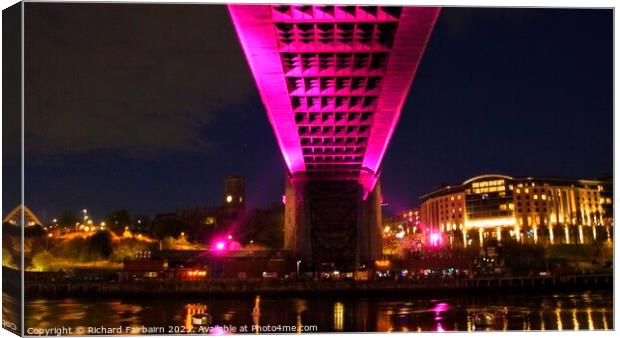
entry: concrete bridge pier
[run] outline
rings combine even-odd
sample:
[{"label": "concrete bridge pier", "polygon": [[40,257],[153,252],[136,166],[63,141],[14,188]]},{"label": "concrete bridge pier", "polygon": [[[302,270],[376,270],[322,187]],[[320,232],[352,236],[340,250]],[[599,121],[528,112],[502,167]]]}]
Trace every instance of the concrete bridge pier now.
[{"label": "concrete bridge pier", "polygon": [[353,271],[362,267],[368,268],[374,266],[374,261],[380,258],[382,250],[381,229],[381,190],[379,182],[364,200],[363,186],[355,181],[308,181],[288,177],[285,184],[285,230],[284,243],[285,249],[290,250],[299,262],[301,270],[315,271],[333,269],[343,271]]}]

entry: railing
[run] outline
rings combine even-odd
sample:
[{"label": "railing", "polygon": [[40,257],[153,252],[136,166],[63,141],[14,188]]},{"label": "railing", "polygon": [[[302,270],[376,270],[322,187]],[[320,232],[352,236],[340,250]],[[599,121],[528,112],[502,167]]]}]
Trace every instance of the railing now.
[{"label": "railing", "polygon": [[129,294],[133,295],[167,293],[233,294],[265,293],[300,293],[309,292],[313,293],[336,292],[407,291],[486,289],[540,289],[565,287],[570,288],[590,288],[611,287],[613,283],[613,274],[588,274],[584,275],[516,277],[434,278],[415,280],[336,281],[255,280],[251,281],[243,280],[205,280],[199,281],[161,280],[157,279],[115,283],[107,282],[70,282],[64,281],[52,283],[46,282],[25,282],[25,293],[31,295],[66,296],[84,296],[106,294]]}]

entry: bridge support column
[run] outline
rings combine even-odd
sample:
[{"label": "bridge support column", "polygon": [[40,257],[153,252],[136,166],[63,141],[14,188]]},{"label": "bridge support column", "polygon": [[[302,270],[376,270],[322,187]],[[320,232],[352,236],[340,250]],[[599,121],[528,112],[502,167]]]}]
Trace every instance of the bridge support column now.
[{"label": "bridge support column", "polygon": [[284,248],[291,251],[296,259],[301,261],[301,265],[306,268],[310,267],[312,261],[311,238],[310,227],[306,219],[307,217],[305,210],[305,200],[304,196],[305,186],[304,182],[295,181],[291,178],[285,178],[285,185],[284,242]]},{"label": "bridge support column", "polygon": [[287,178],[285,185],[285,217],[284,248],[290,250],[303,269],[320,270],[336,269],[342,271],[353,271],[362,266],[372,268],[374,261],[381,257],[382,246],[381,229],[381,191],[379,183],[363,200],[364,193],[363,188],[357,181],[306,181]]},{"label": "bridge support column", "polygon": [[359,267],[363,265],[370,267],[374,267],[374,261],[382,258],[382,222],[381,199],[381,188],[378,180],[372,192],[369,192],[367,198],[360,203],[360,213],[357,224],[357,252],[356,266]]}]

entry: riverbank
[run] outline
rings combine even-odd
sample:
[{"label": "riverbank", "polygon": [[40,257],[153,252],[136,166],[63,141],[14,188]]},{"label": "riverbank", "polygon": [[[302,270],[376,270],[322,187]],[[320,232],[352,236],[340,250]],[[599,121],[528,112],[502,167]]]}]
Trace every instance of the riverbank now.
[{"label": "riverbank", "polygon": [[284,295],[351,294],[365,295],[403,293],[414,294],[476,292],[533,291],[539,290],[544,291],[597,290],[613,290],[613,274],[584,274],[580,275],[521,277],[495,277],[401,280],[349,281],[312,281],[260,280],[254,281],[232,280],[188,281],[172,280],[149,280],[126,282],[25,282],[25,292],[28,298],[40,297],[51,298],[74,297],[147,297],[173,295],[184,296],[207,295],[211,296],[264,295]]}]

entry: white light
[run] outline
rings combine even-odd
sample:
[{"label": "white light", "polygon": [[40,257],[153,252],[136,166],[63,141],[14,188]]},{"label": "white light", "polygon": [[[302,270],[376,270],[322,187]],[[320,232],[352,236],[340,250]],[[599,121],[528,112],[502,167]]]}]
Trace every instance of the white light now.
[{"label": "white light", "polygon": [[233,199],[234,198],[230,195],[227,195],[226,197],[226,201],[227,203],[231,203]]},{"label": "white light", "polygon": [[495,218],[491,219],[471,220],[467,220],[465,226],[471,228],[475,227],[482,228],[486,227],[507,226],[512,226],[516,224],[515,218]]}]

